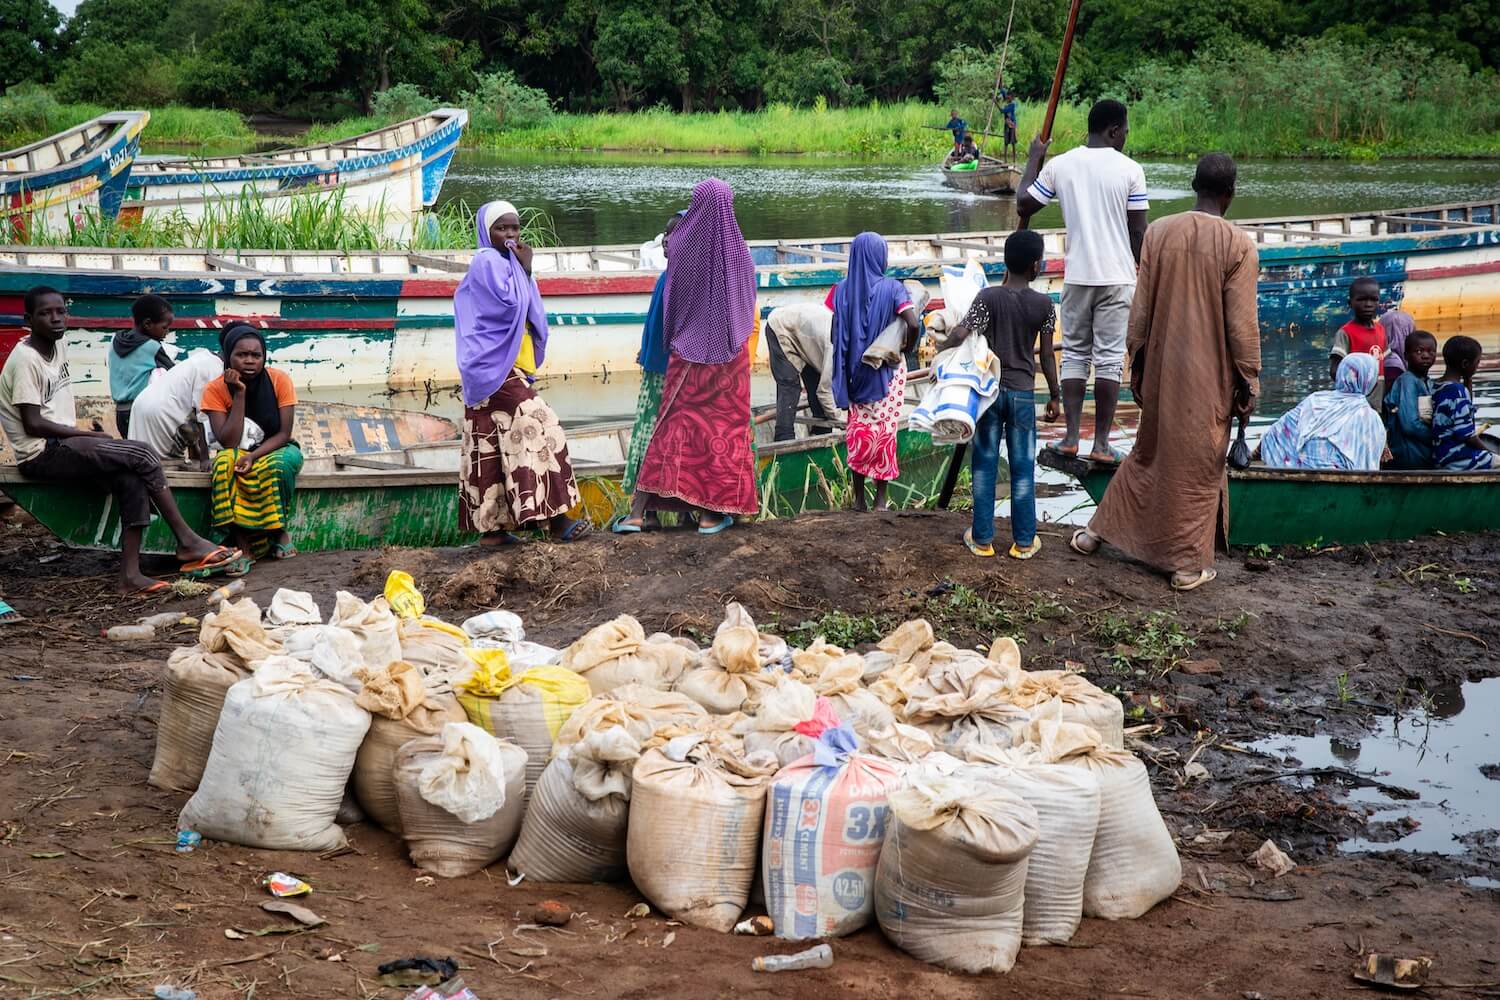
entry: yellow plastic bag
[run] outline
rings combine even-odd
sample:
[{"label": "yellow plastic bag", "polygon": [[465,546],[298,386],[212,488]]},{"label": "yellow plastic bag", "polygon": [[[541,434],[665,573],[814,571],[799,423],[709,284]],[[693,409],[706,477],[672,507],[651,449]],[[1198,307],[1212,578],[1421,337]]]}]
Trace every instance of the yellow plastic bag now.
[{"label": "yellow plastic bag", "polygon": [[470,721],[498,738],[511,739],[527,751],[525,794],[527,798],[551,756],[557,733],[579,707],[589,700],[591,693],[588,681],[572,670],[556,665],[535,666],[518,674],[513,673],[503,649],[469,649],[463,651],[475,664],[475,668],[457,686],[455,693]]},{"label": "yellow plastic bag", "polygon": [[425,612],[425,599],[415,584],[413,577],[407,572],[396,570],[389,573],[384,590],[384,594],[390,607],[399,618],[414,619],[419,617]]}]

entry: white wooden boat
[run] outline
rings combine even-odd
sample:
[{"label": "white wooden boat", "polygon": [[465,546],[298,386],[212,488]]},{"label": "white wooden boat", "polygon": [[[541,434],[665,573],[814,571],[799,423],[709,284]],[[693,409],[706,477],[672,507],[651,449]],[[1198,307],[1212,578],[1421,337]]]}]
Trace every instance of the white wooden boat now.
[{"label": "white wooden boat", "polygon": [[369,215],[380,214],[392,235],[406,235],[415,216],[435,203],[468,117],[461,108],[443,108],[375,131],[330,143],[264,153],[219,157],[138,157],[132,167],[122,213],[126,220],[178,212],[195,221],[203,218],[208,205],[250,197],[275,201],[310,191],[341,190],[346,208]]},{"label": "white wooden boat", "polygon": [[40,234],[67,234],[69,224],[89,212],[112,220],[120,210],[129,171],[138,152],[141,134],[150,119],[148,111],[126,111],[107,114],[37,142],[0,153],[0,239],[21,243]]},{"label": "white wooden boat", "polygon": [[1005,195],[1014,194],[1021,180],[1022,171],[1014,164],[983,154],[971,169],[954,163],[951,155],[941,163],[942,180],[945,186],[969,193]]}]

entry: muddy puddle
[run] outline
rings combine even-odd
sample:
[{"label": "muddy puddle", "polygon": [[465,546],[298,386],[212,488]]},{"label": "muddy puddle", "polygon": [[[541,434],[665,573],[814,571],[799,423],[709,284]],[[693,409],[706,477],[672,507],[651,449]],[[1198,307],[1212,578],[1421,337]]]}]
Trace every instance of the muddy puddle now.
[{"label": "muddy puddle", "polygon": [[[1350,788],[1347,803],[1370,813],[1365,833],[1343,841],[1339,849],[1350,853],[1397,850],[1470,857],[1491,863],[1500,862],[1500,739],[1500,677],[1436,688],[1401,715],[1376,717],[1372,731],[1362,737],[1276,736],[1251,744],[1252,749],[1277,756],[1288,771],[1340,770],[1370,781],[1370,786]],[[1309,784],[1331,773],[1325,772],[1295,779]],[[1484,878],[1485,887],[1500,886],[1500,882]]]}]

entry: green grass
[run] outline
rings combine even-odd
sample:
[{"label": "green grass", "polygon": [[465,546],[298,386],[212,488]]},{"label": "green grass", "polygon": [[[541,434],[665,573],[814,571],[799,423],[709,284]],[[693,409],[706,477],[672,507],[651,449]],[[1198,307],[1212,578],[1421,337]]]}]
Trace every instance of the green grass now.
[{"label": "green grass", "polygon": [[[250,144],[257,138],[239,114],[232,111],[174,106],[154,109],[141,139],[145,145],[205,146],[232,142]],[[22,146],[78,125],[113,109],[91,104],[61,104],[48,100],[41,102],[27,101],[32,106],[24,109],[6,107],[11,98],[0,96],[0,150]]]}]

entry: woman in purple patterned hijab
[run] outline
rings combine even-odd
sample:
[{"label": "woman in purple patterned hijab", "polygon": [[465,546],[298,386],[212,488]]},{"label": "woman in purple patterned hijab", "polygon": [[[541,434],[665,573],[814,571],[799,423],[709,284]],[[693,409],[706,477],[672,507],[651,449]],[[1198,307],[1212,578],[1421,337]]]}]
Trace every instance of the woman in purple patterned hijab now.
[{"label": "woman in purple patterned hijab", "polygon": [[621,534],[645,531],[647,511],[696,512],[699,533],[714,534],[733,524],[735,514],[755,514],[759,509],[750,423],[750,375],[752,340],[759,326],[754,263],[734,215],[732,190],[722,181],[711,177],[695,186],[689,209],[671,236],[671,260],[664,289],[663,332],[670,353],[656,425],[638,474],[631,513],[612,527]]}]

